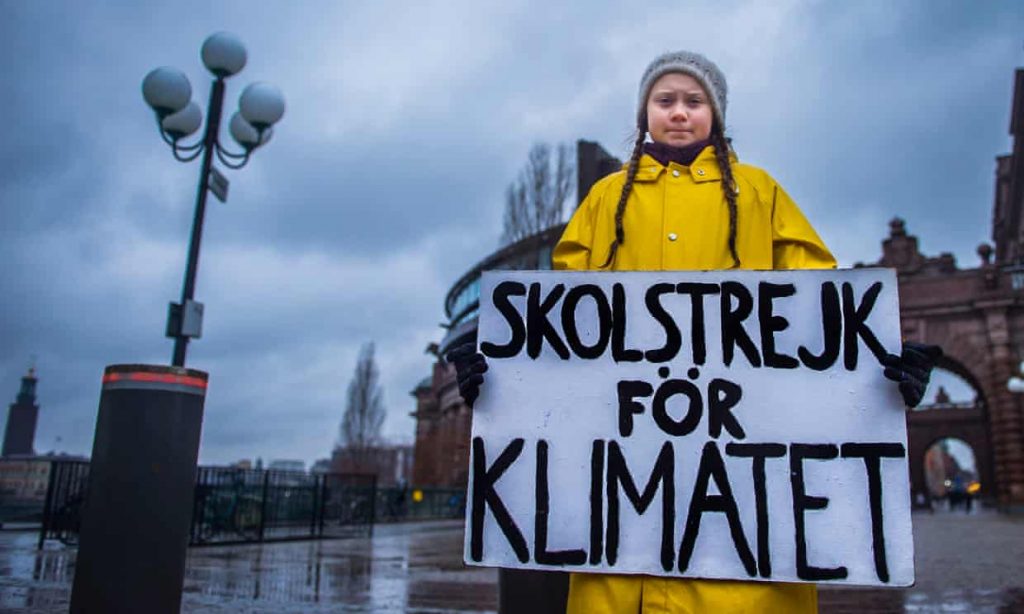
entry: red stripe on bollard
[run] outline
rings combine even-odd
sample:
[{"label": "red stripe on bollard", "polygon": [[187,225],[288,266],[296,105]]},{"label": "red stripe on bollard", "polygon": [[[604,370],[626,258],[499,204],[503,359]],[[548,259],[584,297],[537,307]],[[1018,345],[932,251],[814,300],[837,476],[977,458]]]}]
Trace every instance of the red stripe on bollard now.
[{"label": "red stripe on bollard", "polygon": [[[130,382],[143,382],[151,384],[169,384],[179,386],[191,386],[205,390],[207,387],[207,381],[201,378],[171,374],[166,374],[147,372],[133,372],[127,373],[116,372],[103,374],[102,383],[105,385],[117,382],[125,383]],[[127,386],[119,386],[123,388]]]}]

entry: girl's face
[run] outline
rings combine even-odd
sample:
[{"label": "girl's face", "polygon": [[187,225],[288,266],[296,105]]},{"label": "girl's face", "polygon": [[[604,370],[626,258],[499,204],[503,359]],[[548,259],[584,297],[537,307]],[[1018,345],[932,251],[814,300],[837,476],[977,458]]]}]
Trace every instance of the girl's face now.
[{"label": "girl's face", "polygon": [[680,147],[709,138],[713,119],[713,110],[708,96],[699,82],[691,76],[681,73],[668,73],[659,78],[652,87],[647,102],[648,129],[654,141],[671,146]]}]

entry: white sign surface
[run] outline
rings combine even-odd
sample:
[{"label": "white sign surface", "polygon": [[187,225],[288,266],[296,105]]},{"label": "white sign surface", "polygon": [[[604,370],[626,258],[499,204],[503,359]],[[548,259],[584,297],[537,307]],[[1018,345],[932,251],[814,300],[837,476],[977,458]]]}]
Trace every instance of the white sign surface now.
[{"label": "white sign surface", "polygon": [[489,366],[474,412],[464,561],[473,565],[704,578],[907,586],[914,580],[904,407],[896,385],[884,378],[879,356],[900,351],[897,284],[891,270],[708,272],[493,272],[482,275],[478,339]]}]

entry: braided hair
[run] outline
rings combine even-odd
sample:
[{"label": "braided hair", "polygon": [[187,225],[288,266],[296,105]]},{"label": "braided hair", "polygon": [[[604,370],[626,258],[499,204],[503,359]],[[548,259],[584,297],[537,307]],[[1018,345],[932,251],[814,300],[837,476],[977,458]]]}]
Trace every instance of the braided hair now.
[{"label": "braided hair", "polygon": [[[729,158],[729,145],[723,131],[716,120],[712,126],[710,141],[714,149],[716,160],[722,175],[721,188],[728,207],[729,215],[729,224],[728,247],[733,260],[733,268],[740,268],[740,261],[736,247],[737,221],[738,211],[736,197],[738,193],[738,187],[735,181]],[[614,260],[619,247],[625,241],[623,219],[627,203],[638,169],[646,133],[646,113],[639,118],[636,138],[630,159],[626,177],[615,212],[615,238],[610,245],[608,257],[599,268],[608,268]]]},{"label": "braided hair", "polygon": [[739,190],[734,178],[729,157],[729,146],[722,130],[718,127],[716,122],[712,127],[710,138],[722,177],[721,186],[728,207],[729,217],[729,224],[728,247],[733,260],[733,268],[740,268],[740,261],[736,248],[737,220],[738,213],[737,198]]},{"label": "braided hair", "polygon": [[[626,179],[621,192],[615,215],[615,238],[610,246],[607,259],[599,268],[608,268],[613,261],[619,247],[624,241],[623,219],[628,198],[637,173],[647,130],[642,126],[638,126],[633,150],[629,162]],[[645,119],[640,123],[646,123]]]}]

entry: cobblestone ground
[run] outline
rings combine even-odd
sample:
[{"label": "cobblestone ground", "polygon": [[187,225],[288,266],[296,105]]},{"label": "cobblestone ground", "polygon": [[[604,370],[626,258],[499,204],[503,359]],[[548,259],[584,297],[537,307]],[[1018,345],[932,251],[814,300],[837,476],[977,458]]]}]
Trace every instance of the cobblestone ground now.
[{"label": "cobblestone ground", "polygon": [[[497,601],[497,573],[490,569],[467,568],[461,563],[462,525],[458,522],[379,526],[374,537],[331,541],[195,548],[189,552],[183,612],[494,612]],[[1024,612],[1024,519],[987,514],[963,515],[940,513],[914,515],[917,585],[905,590],[822,588],[820,592],[821,613],[948,612],[1011,613]],[[35,551],[35,533],[0,533],[0,612],[67,612],[76,551],[53,544],[41,552]]]}]

